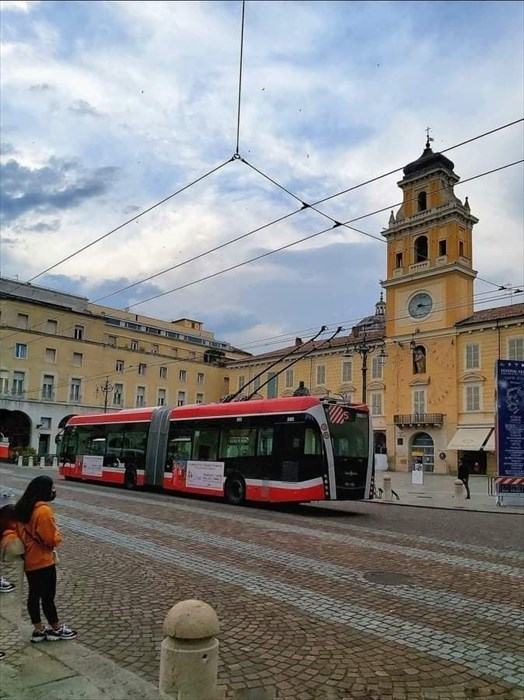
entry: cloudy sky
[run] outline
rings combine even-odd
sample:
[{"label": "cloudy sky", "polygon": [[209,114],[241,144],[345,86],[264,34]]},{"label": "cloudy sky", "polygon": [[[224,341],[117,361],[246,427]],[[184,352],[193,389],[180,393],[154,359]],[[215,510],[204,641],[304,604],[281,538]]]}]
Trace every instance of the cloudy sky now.
[{"label": "cloudy sky", "polygon": [[[302,201],[313,203],[399,168],[422,155],[428,124],[439,151],[523,117],[523,4],[519,2],[265,2],[246,2],[239,140],[240,159],[236,159],[241,1],[219,2],[2,2],[1,120],[2,132],[2,275],[85,295],[101,303],[167,319],[187,316],[201,320],[220,338],[257,352],[269,349],[276,336],[312,335],[322,324],[348,327],[373,310],[385,272],[386,245],[380,234],[401,197],[398,172],[323,203],[319,209],[340,222],[354,220],[359,232],[340,227],[312,209],[300,212]],[[524,283],[523,212],[523,171],[521,163],[456,187],[459,198],[469,197],[472,213],[481,220],[474,230],[477,308],[510,302],[494,285]],[[463,180],[523,159],[522,122],[447,152]],[[132,218],[195,181],[199,181],[137,219]],[[318,232],[306,242],[290,245]]]}]

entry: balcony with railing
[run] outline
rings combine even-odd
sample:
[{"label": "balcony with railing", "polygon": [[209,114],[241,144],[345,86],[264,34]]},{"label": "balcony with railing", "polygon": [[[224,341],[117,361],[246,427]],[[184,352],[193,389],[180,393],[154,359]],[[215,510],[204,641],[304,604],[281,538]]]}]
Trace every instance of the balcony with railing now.
[{"label": "balcony with railing", "polygon": [[394,416],[394,424],[400,427],[418,427],[425,426],[442,427],[444,418],[444,414],[440,413],[415,413],[413,414],[398,414]]}]

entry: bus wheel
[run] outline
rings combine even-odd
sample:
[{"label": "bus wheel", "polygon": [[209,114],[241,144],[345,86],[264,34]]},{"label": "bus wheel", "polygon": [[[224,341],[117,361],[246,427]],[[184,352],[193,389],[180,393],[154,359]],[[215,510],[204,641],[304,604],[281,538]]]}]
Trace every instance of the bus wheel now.
[{"label": "bus wheel", "polygon": [[246,495],[246,488],[244,479],[239,475],[232,475],[227,478],[224,487],[224,495],[226,502],[232,505],[240,505],[245,501]]},{"label": "bus wheel", "polygon": [[124,484],[125,488],[131,490],[135,488],[136,484],[136,482],[135,473],[131,471],[126,471],[125,473],[124,480]]}]

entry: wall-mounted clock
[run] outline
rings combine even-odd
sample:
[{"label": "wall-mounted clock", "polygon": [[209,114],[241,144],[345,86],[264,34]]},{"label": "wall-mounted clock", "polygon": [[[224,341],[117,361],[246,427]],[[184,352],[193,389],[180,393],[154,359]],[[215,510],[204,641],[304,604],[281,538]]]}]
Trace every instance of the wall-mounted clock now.
[{"label": "wall-mounted clock", "polygon": [[433,301],[431,296],[426,292],[418,292],[409,300],[408,307],[408,313],[412,318],[419,319],[426,317],[431,313],[433,306]]}]

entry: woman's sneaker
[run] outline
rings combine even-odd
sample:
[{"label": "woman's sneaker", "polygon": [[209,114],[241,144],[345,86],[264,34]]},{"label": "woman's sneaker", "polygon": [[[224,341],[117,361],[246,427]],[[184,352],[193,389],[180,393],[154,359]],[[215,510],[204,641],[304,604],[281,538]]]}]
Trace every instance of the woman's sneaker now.
[{"label": "woman's sneaker", "polygon": [[9,592],[13,590],[14,590],[15,586],[6,579],[2,577],[0,579],[0,592]]},{"label": "woman's sneaker", "polygon": [[33,643],[37,643],[41,642],[46,641],[47,637],[47,630],[43,629],[45,630],[34,630],[32,634],[31,639],[30,641]]},{"label": "woman's sneaker", "polygon": [[50,627],[45,630],[45,636],[48,641],[69,640],[73,639],[77,636],[77,632],[69,628],[67,625],[63,624],[56,630]]}]

